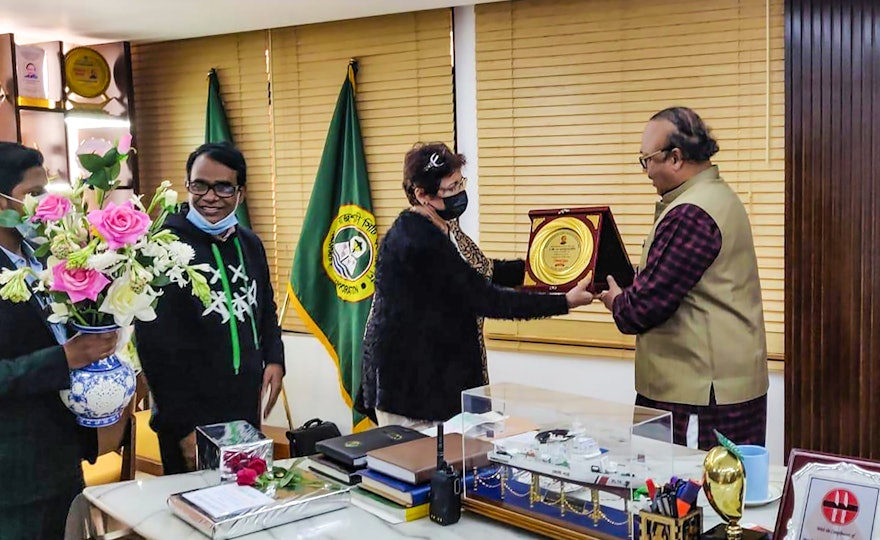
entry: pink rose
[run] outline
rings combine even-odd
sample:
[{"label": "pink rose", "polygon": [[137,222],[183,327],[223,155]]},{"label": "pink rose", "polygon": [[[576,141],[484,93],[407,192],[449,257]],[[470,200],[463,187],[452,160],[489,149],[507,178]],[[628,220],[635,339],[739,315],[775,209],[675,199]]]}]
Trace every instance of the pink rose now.
[{"label": "pink rose", "polygon": [[71,210],[72,206],[71,202],[65,197],[55,194],[49,194],[40,201],[35,210],[32,221],[42,221],[44,222],[60,220]]},{"label": "pink rose", "polygon": [[73,303],[86,299],[96,301],[98,295],[110,284],[110,280],[96,270],[80,268],[74,269],[68,269],[65,260],[52,267],[53,279],[51,290],[66,293]]},{"label": "pink rose", "polygon": [[117,152],[121,155],[128,154],[132,147],[132,136],[129,132],[121,138],[118,143],[117,148]]},{"label": "pink rose", "polygon": [[149,228],[151,221],[148,215],[134,208],[130,200],[118,206],[112,202],[108,202],[106,208],[89,212],[88,221],[106,241],[110,249],[115,249],[136,243]]},{"label": "pink rose", "polygon": [[257,478],[259,475],[253,469],[247,468],[243,468],[236,472],[237,480],[237,484],[241,486],[251,486],[255,483]]}]

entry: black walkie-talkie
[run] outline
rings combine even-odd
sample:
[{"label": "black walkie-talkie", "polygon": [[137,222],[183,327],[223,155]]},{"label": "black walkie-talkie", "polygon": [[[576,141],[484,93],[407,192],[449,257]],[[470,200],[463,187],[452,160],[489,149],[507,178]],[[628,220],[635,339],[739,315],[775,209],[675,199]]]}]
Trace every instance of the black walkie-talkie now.
[{"label": "black walkie-talkie", "polygon": [[441,422],[437,428],[437,468],[431,479],[431,490],[429,510],[429,515],[431,520],[441,525],[453,524],[459,521],[461,514],[461,478],[459,473],[455,471],[452,465],[447,464],[444,458],[444,443],[443,426]]}]

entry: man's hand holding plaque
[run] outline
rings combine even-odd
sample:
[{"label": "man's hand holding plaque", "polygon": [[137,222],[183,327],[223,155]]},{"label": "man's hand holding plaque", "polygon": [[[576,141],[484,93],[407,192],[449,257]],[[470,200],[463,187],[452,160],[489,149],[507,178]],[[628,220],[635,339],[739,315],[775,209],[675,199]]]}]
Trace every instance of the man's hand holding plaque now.
[{"label": "man's hand holding plaque", "polygon": [[580,281],[586,281],[586,290],[593,294],[608,288],[605,276],[612,275],[620,286],[625,287],[632,283],[634,272],[613,219],[610,209],[606,207],[587,207],[582,208],[543,210],[530,210],[531,230],[526,266],[525,288],[556,292],[571,291]]}]

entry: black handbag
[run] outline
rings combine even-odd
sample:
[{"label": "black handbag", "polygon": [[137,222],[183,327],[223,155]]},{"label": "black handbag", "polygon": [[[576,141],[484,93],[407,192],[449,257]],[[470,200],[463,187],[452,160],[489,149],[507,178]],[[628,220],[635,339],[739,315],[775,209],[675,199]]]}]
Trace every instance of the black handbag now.
[{"label": "black handbag", "polygon": [[316,453],[315,444],[320,441],[327,439],[341,436],[339,429],[333,422],[323,421],[318,418],[313,418],[297,429],[287,432],[287,436],[290,443],[290,447],[291,457],[300,457],[312,455]]}]

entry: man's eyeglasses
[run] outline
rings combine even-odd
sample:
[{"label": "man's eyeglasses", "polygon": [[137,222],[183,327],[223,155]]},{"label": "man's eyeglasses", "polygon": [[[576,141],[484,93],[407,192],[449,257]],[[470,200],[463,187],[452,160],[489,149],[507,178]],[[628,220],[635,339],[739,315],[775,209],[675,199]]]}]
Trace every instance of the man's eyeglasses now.
[{"label": "man's eyeglasses", "polygon": [[638,160],[643,170],[646,170],[648,166],[648,162],[654,157],[661,153],[668,152],[675,148],[671,146],[663,148],[644,156],[639,156]]},{"label": "man's eyeglasses", "polygon": [[466,188],[467,182],[467,178],[463,176],[458,180],[445,188],[442,187],[438,188],[438,193],[442,196],[446,196],[458,193],[459,192]]},{"label": "man's eyeglasses", "polygon": [[239,188],[239,186],[226,182],[219,182],[212,184],[210,184],[201,180],[196,180],[187,182],[186,187],[188,192],[198,196],[205,196],[209,191],[213,190],[216,195],[221,198],[229,198],[236,194]]}]

